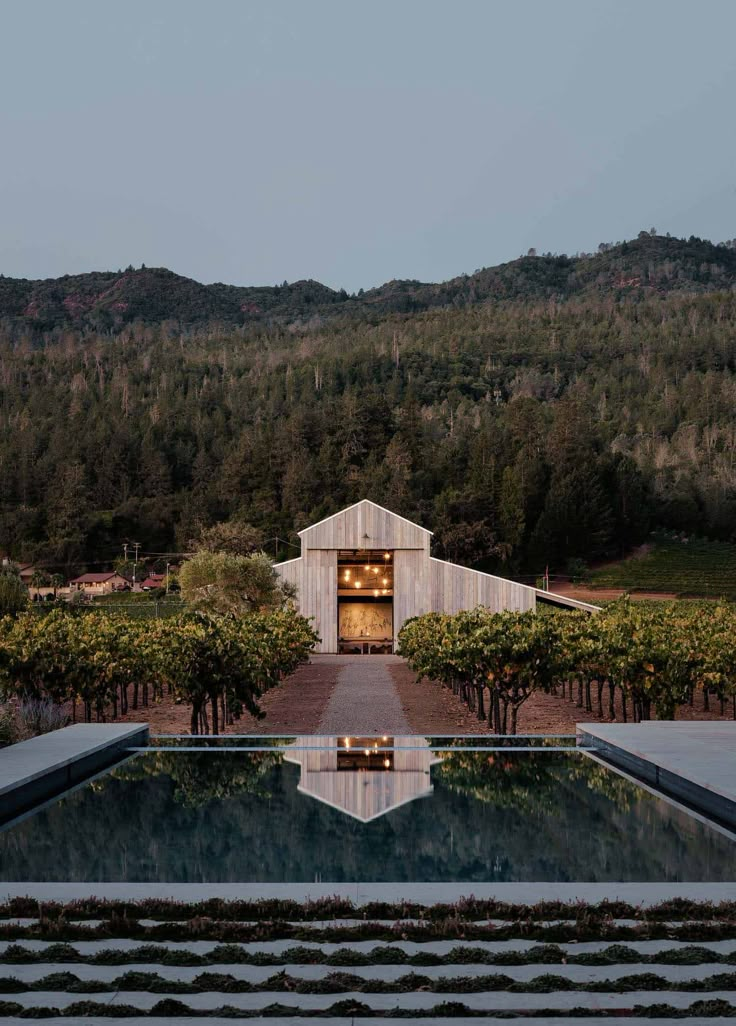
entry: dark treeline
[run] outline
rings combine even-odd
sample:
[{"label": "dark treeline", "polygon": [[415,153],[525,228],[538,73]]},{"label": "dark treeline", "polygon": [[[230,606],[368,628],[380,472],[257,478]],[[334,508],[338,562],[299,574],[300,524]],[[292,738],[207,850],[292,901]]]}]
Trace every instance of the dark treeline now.
[{"label": "dark treeline", "polygon": [[[200,525],[235,516],[294,543],[297,529],[366,496],[433,529],[435,555],[512,574],[562,570],[572,558],[590,561],[621,554],[658,526],[732,539],[736,522],[736,293],[643,290],[540,299],[486,300],[414,312],[349,315],[234,324],[137,321],[105,331],[67,325],[34,333],[23,318],[7,316],[0,328],[0,550],[50,566],[78,567],[118,557],[122,540],[139,540],[146,551],[184,550]],[[653,263],[652,280],[665,272]]]}]

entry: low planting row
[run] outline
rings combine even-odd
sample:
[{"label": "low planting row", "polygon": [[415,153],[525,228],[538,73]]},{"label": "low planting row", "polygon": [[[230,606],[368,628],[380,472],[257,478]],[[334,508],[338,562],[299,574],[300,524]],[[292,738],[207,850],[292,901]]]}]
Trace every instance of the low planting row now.
[{"label": "low planting row", "polygon": [[713,974],[705,978],[676,981],[667,980],[655,973],[633,973],[619,978],[590,981],[575,981],[564,976],[547,973],[526,981],[518,981],[505,974],[433,978],[417,973],[409,973],[396,980],[368,979],[350,973],[336,972],[327,973],[320,979],[306,979],[281,972],[257,984],[225,973],[201,973],[192,981],[175,981],[153,972],[132,971],[124,973],[109,981],[83,979],[70,972],[52,973],[36,981],[24,981],[14,977],[0,977],[0,994],[17,994],[31,992],[100,993],[137,992],[176,994],[219,993],[226,994],[264,993],[329,994],[352,993],[381,994],[425,992],[443,994],[508,992],[521,994],[567,992],[619,994],[650,991],[687,992],[711,992],[736,991],[736,972]]},{"label": "low planting row", "polygon": [[241,1009],[226,1005],[213,1009],[197,1009],[175,999],[166,998],[147,1011],[128,1004],[111,1004],[92,1001],[79,1001],[61,1008],[46,1006],[25,1007],[14,1001],[0,1001],[0,1016],[33,1019],[60,1017],[75,1019],[96,1016],[110,1018],[238,1018],[242,1019],[296,1017],[302,1018],[339,1017],[397,1019],[458,1018],[499,1019],[532,1018],[543,1019],[591,1017],[613,1019],[622,1017],[664,1018],[671,1019],[736,1017],[736,1005],[724,1000],[696,1001],[684,1009],[665,1003],[602,1010],[579,1007],[568,1009],[544,1008],[520,1011],[473,1009],[460,1002],[442,1002],[428,1009],[396,1009],[379,1010],[354,1000],[339,1001],[323,1009],[308,1009],[293,1005],[272,1004],[260,1009]]},{"label": "low planting row", "polygon": [[418,967],[468,965],[520,966],[533,964],[597,966],[629,964],[650,965],[688,965],[711,964],[736,965],[736,949],[724,953],[700,946],[677,947],[649,953],[642,953],[624,945],[613,945],[596,952],[571,952],[555,945],[541,945],[524,950],[490,951],[485,948],[458,945],[445,954],[426,952],[411,954],[396,946],[379,946],[365,952],[345,947],[332,952],[310,947],[293,947],[280,952],[250,951],[238,945],[220,945],[205,954],[158,945],[147,945],[123,950],[111,948],[92,953],[81,953],[73,945],[52,943],[40,950],[10,944],[0,956],[3,965],[74,963],[98,966],[120,966],[128,964],[146,964],[189,967],[243,964],[254,966],[323,965],[334,967],[353,967],[391,965],[404,965]]},{"label": "low planting row", "polygon": [[422,923],[397,922],[391,925],[367,921],[359,925],[310,927],[306,924],[267,922],[252,924],[233,923],[203,918],[185,922],[146,924],[133,919],[121,919],[88,924],[70,923],[62,919],[42,919],[33,923],[0,923],[0,941],[36,940],[89,941],[122,938],[146,942],[207,940],[228,943],[250,943],[277,940],[287,940],[323,943],[353,943],[366,940],[427,942],[440,940],[491,941],[531,940],[550,943],[565,943],[591,941],[623,941],[664,940],[698,942],[736,939],[736,920],[672,923],[650,922],[627,924],[593,918],[570,922],[548,924],[527,920],[506,923],[502,925],[470,923],[456,920]]},{"label": "low planting row", "polygon": [[371,902],[359,905],[339,897],[303,902],[288,900],[229,901],[217,899],[195,902],[180,902],[163,899],[151,899],[129,902],[92,898],[66,902],[41,902],[30,897],[16,897],[0,905],[0,920],[23,917],[36,917],[50,920],[73,919],[153,919],[161,921],[191,920],[200,918],[217,919],[226,922],[240,921],[269,922],[276,920],[295,922],[323,921],[328,919],[403,920],[419,919],[429,921],[497,919],[510,921],[533,920],[629,919],[646,922],[694,920],[705,921],[736,921],[736,902],[703,902],[676,898],[645,907],[622,901],[583,902],[547,901],[529,905],[469,898],[453,903],[426,904],[415,902]]}]

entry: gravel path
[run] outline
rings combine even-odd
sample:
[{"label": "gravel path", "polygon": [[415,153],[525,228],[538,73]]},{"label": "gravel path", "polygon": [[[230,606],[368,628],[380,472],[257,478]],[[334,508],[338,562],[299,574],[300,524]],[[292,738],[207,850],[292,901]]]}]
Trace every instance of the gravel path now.
[{"label": "gravel path", "polygon": [[411,730],[389,668],[402,660],[395,656],[346,656],[328,657],[323,658],[339,666],[337,682],[319,723],[317,734],[398,735],[410,734]]}]

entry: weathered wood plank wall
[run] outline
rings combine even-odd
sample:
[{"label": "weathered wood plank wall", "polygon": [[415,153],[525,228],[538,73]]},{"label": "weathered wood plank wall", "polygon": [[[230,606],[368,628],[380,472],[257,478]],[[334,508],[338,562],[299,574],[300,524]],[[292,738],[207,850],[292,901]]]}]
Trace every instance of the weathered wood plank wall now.
[{"label": "weathered wood plank wall", "polygon": [[506,609],[520,611],[534,609],[536,605],[536,589],[503,578],[473,570],[430,557],[428,561],[430,585],[430,607],[432,611],[454,613],[482,605],[494,611]]},{"label": "weathered wood plank wall", "polygon": [[278,573],[296,586],[298,605],[303,615],[314,618],[315,626],[322,639],[317,651],[331,653],[338,651],[337,561],[338,550],[383,549],[392,551],[394,572],[393,624],[395,640],[406,619],[431,611],[453,613],[482,605],[494,611],[505,609],[522,610],[534,609],[536,605],[536,590],[509,580],[439,560],[430,556],[430,532],[365,500],[301,532],[302,557],[277,565]]},{"label": "weathered wood plank wall", "polygon": [[304,551],[314,549],[422,549],[429,552],[431,532],[368,501],[365,500],[299,533]]},{"label": "weathered wood plank wall", "polygon": [[337,630],[338,626],[337,605],[337,551],[323,550],[313,550],[307,552],[304,556],[276,565],[277,572],[297,589],[297,605],[302,614],[313,619],[315,628],[322,639],[316,650],[324,653],[337,652]]}]

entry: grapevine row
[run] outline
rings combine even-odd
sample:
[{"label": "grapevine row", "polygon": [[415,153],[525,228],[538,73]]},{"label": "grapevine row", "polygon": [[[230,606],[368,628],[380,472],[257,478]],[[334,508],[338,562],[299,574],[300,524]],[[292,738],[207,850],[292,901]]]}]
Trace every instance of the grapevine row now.
[{"label": "grapevine row", "polygon": [[596,615],[575,611],[546,614],[533,612],[491,612],[483,608],[451,615],[432,613],[409,620],[399,634],[399,649],[420,679],[437,680],[454,691],[496,734],[516,733],[519,708],[537,690],[572,698],[576,691],[578,706],[603,717],[639,720],[675,718],[677,710],[700,694],[706,711],[715,697],[723,714],[727,700],[736,719],[736,610],[728,604],[710,606],[680,603],[649,607],[623,599]]},{"label": "grapevine row", "polygon": [[0,620],[0,697],[48,701],[71,709],[72,718],[103,721],[160,700],[166,693],[191,706],[191,733],[218,733],[222,727],[247,712],[259,717],[259,698],[307,659],[318,638],[308,621],[290,608],[266,613],[254,613],[242,618],[191,612],[176,618],[147,622],[128,617],[81,615],[57,609],[43,618],[29,614]]}]

